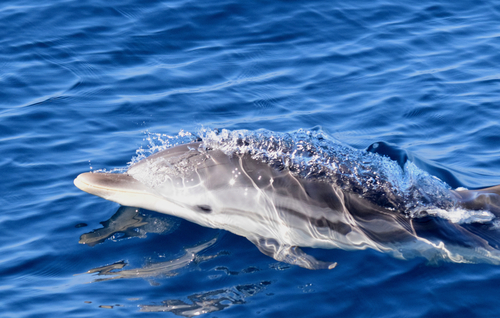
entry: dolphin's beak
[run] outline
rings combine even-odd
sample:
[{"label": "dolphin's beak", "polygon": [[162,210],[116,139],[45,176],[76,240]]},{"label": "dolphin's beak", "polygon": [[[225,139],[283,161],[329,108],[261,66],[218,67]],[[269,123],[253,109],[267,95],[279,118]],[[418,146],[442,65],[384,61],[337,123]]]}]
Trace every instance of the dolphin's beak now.
[{"label": "dolphin's beak", "polygon": [[[177,216],[185,216],[191,211],[191,207],[187,207],[172,200],[166,198],[160,194],[156,193],[155,189],[149,187],[127,174],[105,173],[81,173],[74,181],[75,186],[86,192],[120,204],[124,206],[137,207]],[[176,215],[172,211],[178,212]]]},{"label": "dolphin's beak", "polygon": [[121,196],[129,194],[130,195],[138,194],[143,195],[149,193],[148,188],[144,185],[129,175],[125,174],[105,173],[89,173],[81,173],[74,181],[75,186],[86,192],[106,199],[110,199],[117,195]]}]

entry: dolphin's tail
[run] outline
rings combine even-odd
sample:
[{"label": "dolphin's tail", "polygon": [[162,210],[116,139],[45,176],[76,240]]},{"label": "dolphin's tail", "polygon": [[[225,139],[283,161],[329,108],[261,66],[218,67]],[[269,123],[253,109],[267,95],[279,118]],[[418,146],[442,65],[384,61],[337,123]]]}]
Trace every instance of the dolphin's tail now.
[{"label": "dolphin's tail", "polygon": [[489,211],[495,215],[495,217],[500,217],[500,185],[495,186],[476,190],[455,190],[455,192],[459,197],[461,201],[464,208],[472,210],[485,210]]}]

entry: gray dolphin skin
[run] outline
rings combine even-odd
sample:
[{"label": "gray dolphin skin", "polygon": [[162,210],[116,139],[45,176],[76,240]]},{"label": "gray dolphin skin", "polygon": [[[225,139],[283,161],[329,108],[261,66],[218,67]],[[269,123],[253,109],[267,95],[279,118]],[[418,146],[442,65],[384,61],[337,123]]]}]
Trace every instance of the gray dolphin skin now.
[{"label": "gray dolphin skin", "polygon": [[499,240],[500,186],[480,190],[452,189],[440,180],[415,167],[411,162],[400,164],[383,155],[336,144],[322,146],[322,138],[316,145],[310,141],[262,138],[257,141],[234,137],[199,141],[172,147],[152,155],[130,166],[126,173],[82,173],[73,182],[83,191],[123,205],[147,209],[179,217],[206,227],[223,229],[246,238],[256,245],[260,251],[276,260],[310,269],[332,269],[337,263],[318,260],[302,251],[300,247],[353,250],[370,248],[403,259],[421,256],[434,263],[442,260],[460,263],[483,263],[500,264]]}]

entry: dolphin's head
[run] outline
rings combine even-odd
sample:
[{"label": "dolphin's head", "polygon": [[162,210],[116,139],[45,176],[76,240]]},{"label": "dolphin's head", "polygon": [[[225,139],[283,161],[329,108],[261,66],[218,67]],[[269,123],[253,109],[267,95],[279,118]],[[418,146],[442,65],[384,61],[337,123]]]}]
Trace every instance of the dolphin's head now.
[{"label": "dolphin's head", "polygon": [[82,173],[74,181],[76,186],[86,192],[123,205],[143,208],[176,216],[204,226],[230,229],[234,232],[243,234],[247,233],[245,227],[253,228],[252,221],[257,222],[263,218],[251,213],[263,214],[266,206],[272,207],[264,193],[265,187],[271,187],[278,174],[267,165],[256,160],[246,160],[238,155],[228,156],[221,151],[201,148],[198,142],[171,148],[153,155],[131,166],[125,174],[109,173]]}]

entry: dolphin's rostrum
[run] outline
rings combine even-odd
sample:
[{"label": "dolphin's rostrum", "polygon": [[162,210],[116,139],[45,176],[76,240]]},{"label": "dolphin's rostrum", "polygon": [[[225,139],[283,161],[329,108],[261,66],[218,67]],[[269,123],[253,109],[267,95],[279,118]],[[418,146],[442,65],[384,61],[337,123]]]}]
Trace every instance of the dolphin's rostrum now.
[{"label": "dolphin's rostrum", "polygon": [[176,216],[207,227],[223,229],[245,237],[255,244],[263,253],[277,260],[311,269],[333,268],[337,263],[320,261],[303,252],[300,247],[355,249],[371,248],[401,258],[421,256],[433,261],[445,260],[464,263],[481,262],[500,264],[498,215],[500,215],[500,186],[472,191],[464,189],[453,190],[442,181],[417,168],[413,163],[405,158],[396,161],[376,151],[376,146],[369,147],[367,151],[354,149],[329,138],[325,134],[300,131],[292,134],[281,134],[264,131],[253,132],[224,130],[211,132],[193,142],[172,147],[156,153],[130,166],[126,173],[84,173],[75,178],[75,185],[82,190],[123,205],[143,208]]}]

